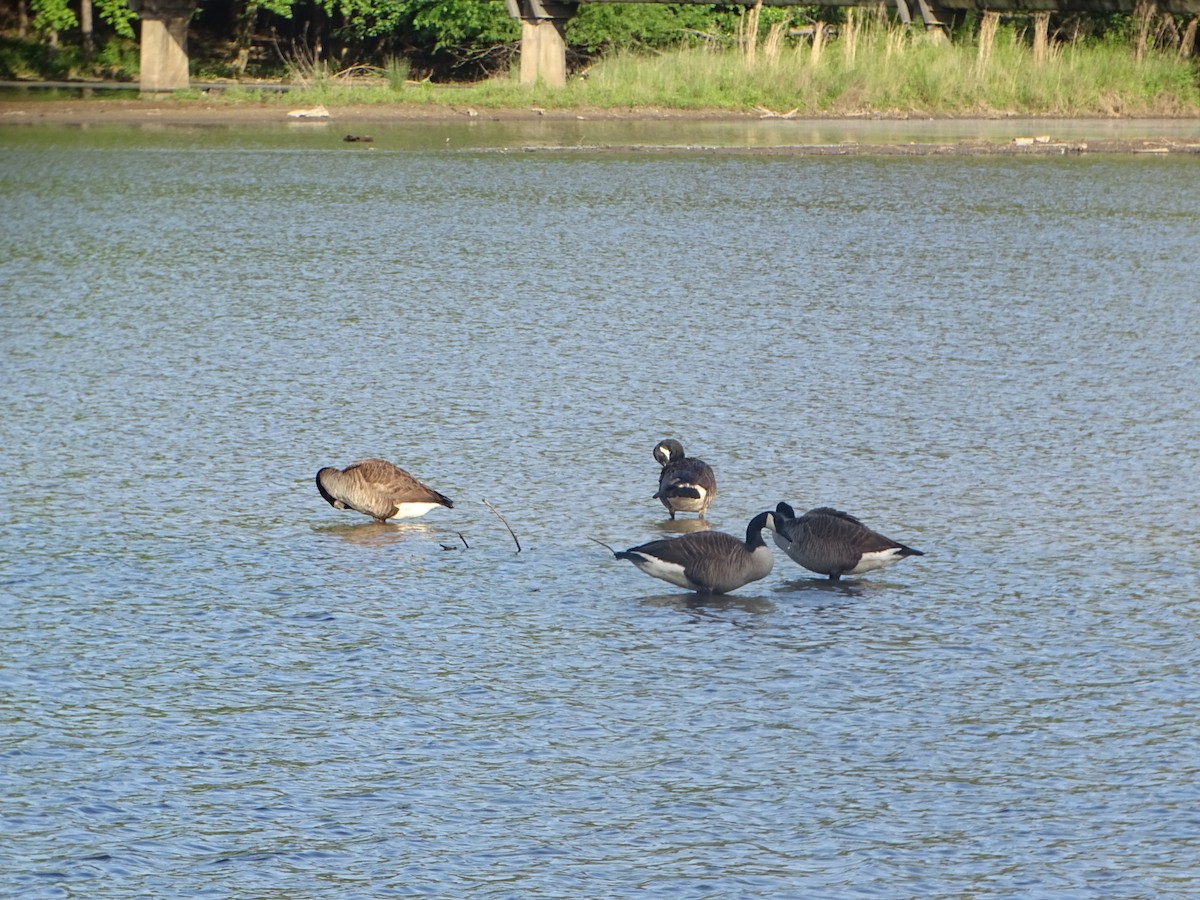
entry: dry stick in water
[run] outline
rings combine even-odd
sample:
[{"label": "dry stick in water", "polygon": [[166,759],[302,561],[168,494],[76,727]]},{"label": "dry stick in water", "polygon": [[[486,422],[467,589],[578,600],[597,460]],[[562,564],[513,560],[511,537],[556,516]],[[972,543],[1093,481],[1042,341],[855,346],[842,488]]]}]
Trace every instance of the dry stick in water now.
[{"label": "dry stick in water", "polygon": [[[469,545],[461,532],[456,531],[455,533],[460,539],[463,545],[464,549],[469,549]],[[447,551],[456,550],[456,546],[449,545],[442,543],[440,545],[443,550]]]},{"label": "dry stick in water", "polygon": [[522,548],[516,535],[503,515],[486,499],[481,500],[502,522],[512,537],[517,548],[517,553],[520,553]]},{"label": "dry stick in water", "polygon": [[617,552],[609,545],[589,535],[588,539],[596,543],[610,551],[615,556]]}]

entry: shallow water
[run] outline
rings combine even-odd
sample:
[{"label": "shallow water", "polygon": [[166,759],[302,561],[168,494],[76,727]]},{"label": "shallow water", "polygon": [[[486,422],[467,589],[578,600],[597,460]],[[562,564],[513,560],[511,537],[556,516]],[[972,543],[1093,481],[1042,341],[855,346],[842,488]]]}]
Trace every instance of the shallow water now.
[{"label": "shallow water", "polygon": [[[344,145],[310,130],[17,129],[0,132],[5,486],[0,579],[0,884],[9,896],[963,897],[1185,895],[1199,878],[1197,730],[1200,435],[1196,247],[1200,245],[1200,161],[1186,158],[755,158],[700,154],[494,153],[533,136]],[[715,466],[721,489],[710,523],[733,534],[775,502],[838,506],[929,554],[835,589],[777,555],[774,573],[726,598],[695,599],[614,560],[588,537],[624,547],[673,531],[655,500],[654,442],[671,435]],[[318,466],[387,456],[455,499],[456,508],[388,527],[327,507],[311,483]]]}]

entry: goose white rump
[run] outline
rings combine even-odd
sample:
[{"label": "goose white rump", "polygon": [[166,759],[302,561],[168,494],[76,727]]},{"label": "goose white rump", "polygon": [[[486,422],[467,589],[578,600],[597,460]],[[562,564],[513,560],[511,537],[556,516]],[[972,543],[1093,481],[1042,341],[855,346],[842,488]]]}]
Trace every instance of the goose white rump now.
[{"label": "goose white rump", "polygon": [[701,459],[688,457],[679,441],[667,438],[654,447],[653,456],[662,465],[658,489],[653,497],[660,500],[673,520],[677,512],[697,513],[702,519],[716,496],[717,488],[715,476],[710,466]]}]

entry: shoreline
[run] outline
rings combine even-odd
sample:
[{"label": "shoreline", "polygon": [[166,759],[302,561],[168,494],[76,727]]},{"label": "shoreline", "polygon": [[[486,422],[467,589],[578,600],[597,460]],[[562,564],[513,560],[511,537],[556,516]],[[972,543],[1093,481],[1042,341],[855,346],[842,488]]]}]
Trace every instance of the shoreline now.
[{"label": "shoreline", "polygon": [[[302,102],[227,102],[220,98],[180,99],[154,97],[111,99],[107,98],[0,99],[0,136],[5,127],[51,125],[71,127],[112,126],[266,126],[304,123],[349,126],[421,123],[549,122],[782,123],[834,126],[841,123],[859,130],[869,130],[877,121],[881,127],[910,125],[918,137],[901,142],[849,139],[828,145],[791,142],[752,147],[679,146],[647,147],[613,146],[536,147],[531,150],[700,150],[738,153],[840,155],[871,153],[898,155],[1074,154],[1094,153],[1200,154],[1200,118],[1145,119],[1092,117],[1073,119],[1008,116],[919,116],[887,115],[792,117],[767,111],[693,110],[654,108],[620,109],[584,108],[476,108],[466,104],[328,104],[305,111]],[[1009,135],[995,140],[977,137],[947,138],[931,135],[941,126],[973,123]],[[923,129],[932,132],[927,141],[919,136]],[[1092,126],[1094,135],[1080,136]]]}]

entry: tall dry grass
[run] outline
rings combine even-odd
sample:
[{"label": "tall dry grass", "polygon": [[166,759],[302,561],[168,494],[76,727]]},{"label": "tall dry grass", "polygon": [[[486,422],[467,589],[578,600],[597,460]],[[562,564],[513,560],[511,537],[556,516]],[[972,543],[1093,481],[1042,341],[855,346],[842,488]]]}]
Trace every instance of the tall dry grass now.
[{"label": "tall dry grass", "polygon": [[684,49],[652,58],[618,53],[592,67],[587,84],[566,93],[574,99],[584,95],[595,105],[794,109],[805,115],[840,113],[1010,114],[1076,116],[1123,114],[1200,114],[1200,70],[1174,52],[1143,50],[1140,60],[1134,47],[1113,42],[1050,44],[1043,23],[1035,23],[1033,40],[1026,29],[1003,24],[997,15],[984,15],[976,41],[939,42],[921,30],[894,24],[875,12],[851,10],[834,43],[827,44],[819,22],[810,40],[789,43],[774,27],[753,56],[706,49]]},{"label": "tall dry grass", "polygon": [[987,71],[990,65],[1001,17],[998,13],[989,11],[984,13],[980,23],[978,39],[976,73],[977,77],[983,76]]},{"label": "tall dry grass", "polygon": [[[938,42],[922,30],[895,24],[881,8],[850,11],[837,37],[828,43],[819,22],[808,40],[789,37],[785,22],[775,22],[760,39],[748,13],[741,40],[727,49],[712,43],[649,56],[619,51],[592,65],[586,79],[572,78],[565,88],[520,86],[516,73],[468,86],[407,85],[402,92],[404,102],[492,107],[570,107],[752,110],[757,108],[799,115],[977,115],[1000,114],[1073,117],[1114,115],[1200,115],[1200,69],[1173,49],[1158,50],[1148,36],[1138,59],[1138,28],[1130,42],[1070,43],[1046,45],[1036,66],[1033,42],[1026,26],[1005,24],[995,15],[984,15],[973,38]],[[397,94],[386,89],[365,94],[330,80],[318,82],[310,92],[318,102],[395,102]]]}]

